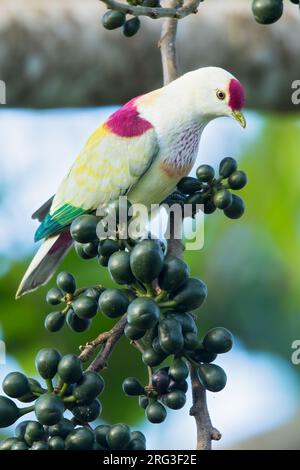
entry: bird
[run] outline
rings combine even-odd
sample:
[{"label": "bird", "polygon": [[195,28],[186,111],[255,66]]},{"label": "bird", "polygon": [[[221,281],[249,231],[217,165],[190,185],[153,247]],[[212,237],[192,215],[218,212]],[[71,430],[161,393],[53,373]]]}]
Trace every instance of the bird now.
[{"label": "bird", "polygon": [[218,67],[203,67],[185,74],[163,87],[132,99],[110,115],[96,130],[88,140],[59,186],[55,195],[43,204],[31,217],[41,222],[34,236],[36,242],[42,240],[43,242],[26,271],[17,291],[16,299],[48,282],[73,243],[70,233],[70,225],[75,218],[87,213],[94,213],[99,207],[117,199],[121,196],[126,196],[131,204],[139,203],[148,206],[161,203],[174,191],[179,181],[190,172],[195,162],[202,133],[206,125],[215,118],[225,116],[233,118],[245,129],[246,121],[242,111],[245,101],[245,93],[242,84],[230,72]]}]

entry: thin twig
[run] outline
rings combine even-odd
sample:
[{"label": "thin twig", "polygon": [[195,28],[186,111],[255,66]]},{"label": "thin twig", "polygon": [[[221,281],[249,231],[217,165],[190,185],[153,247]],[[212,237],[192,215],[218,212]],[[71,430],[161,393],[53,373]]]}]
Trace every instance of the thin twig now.
[{"label": "thin twig", "polygon": [[137,5],[138,6],[131,5],[114,0],[99,0],[106,4],[108,8],[122,12],[126,14],[130,14],[136,16],[147,16],[153,19],[162,18],[171,18],[182,19],[191,14],[196,14],[198,10],[199,3],[203,0],[187,0],[183,5],[172,7],[148,7]]},{"label": "thin twig", "polygon": [[106,366],[106,363],[114,347],[121,337],[124,331],[127,321],[127,315],[125,314],[114,326],[110,331],[103,332],[96,338],[85,345],[80,347],[81,352],[79,358],[84,362],[88,361],[92,356],[97,348],[102,345],[104,345],[102,349],[96,358],[91,364],[88,369],[91,370],[99,370]]},{"label": "thin twig", "polygon": [[190,415],[194,417],[195,419],[197,430],[197,450],[211,450],[212,446],[212,440],[221,440],[221,433],[215,428],[212,425],[207,406],[206,393],[205,389],[201,383],[198,376],[197,369],[194,365],[190,364],[190,371],[192,388],[192,392],[193,404],[190,410]]}]

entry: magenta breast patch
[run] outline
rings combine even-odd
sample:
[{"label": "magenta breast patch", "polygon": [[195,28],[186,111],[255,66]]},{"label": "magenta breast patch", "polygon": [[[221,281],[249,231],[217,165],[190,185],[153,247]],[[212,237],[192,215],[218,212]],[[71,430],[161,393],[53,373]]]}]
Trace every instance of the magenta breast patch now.
[{"label": "magenta breast patch", "polygon": [[118,110],[111,115],[108,119],[106,123],[106,127],[112,132],[122,137],[126,137],[126,138],[139,136],[141,135],[153,127],[151,123],[144,119],[140,116],[135,103],[137,97],[131,100]]},{"label": "magenta breast patch", "polygon": [[230,106],[233,111],[239,110],[242,109],[245,103],[245,96],[244,89],[240,82],[239,81],[235,79],[231,79],[229,87],[229,91],[230,97],[228,105]]}]

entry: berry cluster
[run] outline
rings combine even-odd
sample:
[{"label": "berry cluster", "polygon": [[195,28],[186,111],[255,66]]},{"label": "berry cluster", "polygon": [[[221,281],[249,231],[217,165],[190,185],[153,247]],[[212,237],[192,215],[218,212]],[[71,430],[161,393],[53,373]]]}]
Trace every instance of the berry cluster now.
[{"label": "berry cluster", "polygon": [[37,354],[35,363],[37,371],[47,384],[45,389],[38,381],[26,377],[23,373],[17,372],[9,373],[3,381],[2,387],[7,396],[25,403],[35,402],[33,405],[22,408],[18,408],[14,401],[4,396],[0,396],[0,427],[6,427],[11,425],[21,417],[33,410],[39,423],[46,426],[56,425],[63,417],[65,411],[70,410],[77,423],[84,424],[96,420],[101,413],[101,404],[97,398],[103,390],[104,386],[103,378],[98,373],[91,371],[83,371],[82,364],[78,357],[71,354],[63,356],[54,349],[42,349]]},{"label": "berry cluster", "polygon": [[[197,365],[199,377],[204,387],[208,390],[214,392],[220,391],[225,387],[227,378],[223,368],[211,363],[219,354],[228,352],[232,348],[233,340],[230,331],[220,327],[211,329],[205,336],[202,341],[198,340],[197,333],[197,328],[193,318],[190,314],[178,314],[170,313],[167,318],[173,322],[177,320],[185,333],[185,348],[178,349],[179,340],[176,336],[176,323],[172,323],[168,326],[175,328],[169,336],[162,336],[163,341],[168,347],[169,354],[162,347],[158,336],[153,339],[151,348],[145,350],[142,357],[144,362],[152,369],[149,385],[143,386],[137,378],[131,377],[126,378],[123,383],[123,392],[129,396],[139,396],[139,405],[145,409],[146,416],[151,423],[161,423],[167,416],[166,407],[175,410],[181,409],[185,405],[188,386],[187,379],[189,375],[188,361]],[[170,366],[161,367],[153,373],[152,366],[157,365],[170,354],[174,355]]]},{"label": "berry cluster", "polygon": [[239,190],[245,187],[247,183],[247,177],[245,173],[238,169],[236,160],[228,156],[222,160],[219,166],[219,176],[215,177],[215,170],[209,165],[200,165],[196,171],[197,178],[190,177],[186,177],[181,180],[177,186],[178,190],[186,196],[184,202],[193,206],[193,214],[197,212],[196,205],[203,205],[203,210],[205,214],[212,214],[217,208],[223,211],[228,218],[235,219],[240,218],[243,214],[245,210],[245,205],[243,199],[235,194],[232,194],[230,190]]},{"label": "berry cluster", "polygon": [[[283,0],[253,0],[252,5],[252,11],[256,21],[261,24],[268,25],[277,22],[281,17],[283,13]],[[289,0],[294,4],[299,4],[299,0]]]},{"label": "berry cluster", "polygon": [[71,420],[63,418],[56,424],[49,426],[43,426],[40,422],[32,420],[24,421],[18,424],[15,430],[15,435],[0,442],[0,450],[144,450],[146,446],[145,436],[139,431],[131,431],[129,427],[125,424],[107,425],[100,425],[93,429],[90,427],[79,426]]}]

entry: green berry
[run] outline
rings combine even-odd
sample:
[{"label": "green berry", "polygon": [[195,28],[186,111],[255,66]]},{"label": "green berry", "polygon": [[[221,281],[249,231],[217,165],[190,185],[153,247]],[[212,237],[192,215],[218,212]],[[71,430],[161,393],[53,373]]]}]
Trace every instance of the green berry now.
[{"label": "green berry", "polygon": [[24,436],[26,431],[27,424],[31,423],[33,421],[25,420],[27,421],[23,421],[16,426],[15,431],[15,437],[19,440],[24,440]]},{"label": "green berry", "polygon": [[118,284],[125,284],[129,285],[133,283],[135,279],[130,266],[130,254],[125,251],[117,251],[111,255],[109,259],[108,266],[109,272],[111,276],[112,280]]},{"label": "green berry", "polygon": [[102,240],[99,245],[99,256],[100,254],[102,255],[109,258],[112,254],[120,250],[118,249],[120,248],[118,243],[116,240],[108,239],[104,239],[106,240]]},{"label": "green berry", "polygon": [[139,329],[144,330],[150,328],[156,324],[159,318],[160,310],[156,302],[150,298],[142,297],[136,299],[131,302],[128,308],[128,314],[127,318],[129,324]]},{"label": "green berry", "polygon": [[219,169],[219,174],[224,178],[228,178],[231,174],[237,170],[237,164],[236,160],[230,157],[226,157],[220,162]]},{"label": "green berry", "polygon": [[177,358],[175,358],[169,369],[169,374],[172,379],[176,381],[180,381],[184,380],[188,377],[189,373],[189,371],[188,367],[186,363],[183,359]]},{"label": "green berry", "polygon": [[27,377],[23,374],[19,372],[13,372],[11,373],[10,373],[4,378],[2,386],[4,392],[9,396],[13,398],[17,398],[29,392],[30,392],[30,388],[29,383]]},{"label": "green berry", "polygon": [[212,181],[215,175],[215,171],[214,170],[210,165],[205,164],[200,166],[199,166],[196,171],[196,175],[199,181],[204,182],[208,182]]},{"label": "green berry", "polygon": [[207,351],[204,347],[203,344],[199,344],[194,350],[189,352],[189,354],[193,360],[199,363],[208,363],[212,362],[217,358],[217,354],[216,353]]},{"label": "green berry", "polygon": [[185,177],[180,180],[180,181],[177,186],[177,189],[184,194],[185,194],[189,195],[201,190],[203,186],[201,182],[197,179],[192,177]]},{"label": "green berry", "polygon": [[89,428],[80,427],[71,432],[66,438],[65,442],[65,446],[66,450],[92,450],[94,443],[95,439],[94,434]]},{"label": "green berry", "polygon": [[75,396],[77,402],[80,403],[86,402],[94,399],[100,395],[104,388],[104,381],[102,377],[96,372],[92,371],[87,371],[83,373],[81,378],[74,389],[72,394]]},{"label": "green berry", "polygon": [[43,441],[37,441],[35,442],[34,442],[30,450],[40,451],[44,451],[49,450],[49,447],[47,443]]},{"label": "green berry", "polygon": [[97,419],[101,413],[102,409],[102,407],[99,401],[100,400],[95,399],[88,403],[89,404],[84,404],[76,406],[72,408],[72,412],[77,421],[82,423],[83,424],[89,422],[91,422]]},{"label": "green berry", "polygon": [[44,440],[46,435],[43,425],[36,421],[31,421],[27,423],[24,435],[24,439],[28,445],[28,446],[32,446],[32,445],[35,441]]},{"label": "green berry", "polygon": [[167,357],[166,353],[161,354],[156,352],[152,348],[149,348],[145,349],[142,355],[142,359],[144,363],[148,366],[153,367],[160,365],[163,360]]},{"label": "green berry", "polygon": [[282,15],[283,11],[283,0],[253,0],[252,7],[252,11],[256,21],[261,24],[267,25],[274,23],[279,20]]},{"label": "green berry", "polygon": [[64,450],[65,448],[65,442],[63,438],[59,436],[52,436],[48,441],[48,445],[50,450]]},{"label": "green berry", "polygon": [[124,25],[126,19],[126,15],[124,13],[117,11],[109,10],[103,15],[102,20],[102,24],[106,29],[111,30],[116,29]]},{"label": "green berry", "polygon": [[6,397],[2,396],[0,396],[0,428],[8,427],[9,426],[13,424],[19,417],[19,410],[15,403],[10,399]]},{"label": "green berry", "polygon": [[99,242],[98,240],[94,240],[94,241],[87,243],[86,242],[83,246],[83,252],[87,255],[88,259],[90,259],[95,258],[98,254]]},{"label": "green berry", "polygon": [[220,209],[224,209],[230,206],[232,202],[232,197],[231,193],[227,190],[218,190],[220,191],[216,192],[213,198],[213,202],[216,207]]},{"label": "green berry", "polygon": [[56,375],[57,371],[57,367],[61,357],[60,353],[54,349],[48,349],[46,348],[39,351],[36,357],[35,364],[37,370],[41,376],[45,379],[52,379]]},{"label": "green berry", "polygon": [[99,307],[102,313],[110,318],[116,318],[124,314],[127,310],[129,303],[128,297],[119,289],[106,289],[101,295],[99,299]]},{"label": "green berry", "polygon": [[63,300],[64,298],[64,294],[62,290],[56,287],[51,289],[47,292],[46,298],[46,302],[51,305],[56,305],[60,304]]},{"label": "green berry", "polygon": [[70,230],[71,235],[73,239],[77,242],[82,243],[87,243],[92,242],[98,238],[96,232],[98,221],[99,221],[97,217],[92,215],[82,215],[74,220],[71,225]]},{"label": "green berry", "polygon": [[164,396],[163,401],[164,404],[171,409],[177,410],[182,408],[185,405],[186,401],[186,397],[185,393],[179,390],[177,390],[171,392]]},{"label": "green berry", "polygon": [[204,204],[204,210],[203,210],[205,214],[211,214],[215,212],[216,208],[216,206],[213,200],[206,200]]},{"label": "green berry", "polygon": [[98,425],[94,430],[96,440],[98,444],[105,449],[108,449],[107,436],[109,429],[110,431],[111,426],[109,425]]},{"label": "green berry", "polygon": [[57,372],[58,370],[58,374],[64,383],[72,384],[80,381],[82,377],[82,363],[77,356],[70,354],[66,354],[68,355],[63,356],[59,362]]},{"label": "green berry", "polygon": [[144,409],[146,409],[149,403],[149,401],[148,397],[144,396],[140,396],[139,399],[139,405]]},{"label": "green berry", "polygon": [[177,320],[173,319],[166,318],[160,322],[159,327],[159,342],[161,347],[165,353],[170,354],[176,354],[180,352],[183,348],[184,344],[184,341],[181,324]]},{"label": "green berry", "polygon": [[74,276],[71,274],[66,272],[62,272],[58,274],[56,281],[58,288],[59,288],[64,292],[69,293],[67,294],[72,294],[75,292],[76,288],[76,284]]},{"label": "green berry", "polygon": [[239,190],[246,186],[247,182],[247,176],[245,172],[241,171],[234,171],[236,172],[232,173],[228,179],[228,183],[231,189],[238,190]]},{"label": "green berry", "polygon": [[49,426],[48,430],[49,434],[51,437],[55,436],[59,436],[63,438],[63,439],[67,437],[67,435],[73,431],[74,429],[74,424],[69,420],[65,418],[62,418],[58,423],[51,426]]},{"label": "green berry", "polygon": [[94,257],[95,256],[90,256],[90,254],[87,254],[85,250],[86,244],[80,243],[75,241],[74,246],[76,253],[80,258],[85,259],[90,259]]},{"label": "green berry", "polygon": [[13,445],[18,442],[19,442],[19,439],[15,437],[11,437],[13,438],[8,438],[2,441],[0,441],[0,451],[3,450],[11,450]]},{"label": "green berry", "polygon": [[84,291],[84,296],[92,299],[98,302],[100,296],[102,292],[104,292],[105,289],[96,287],[91,287]]},{"label": "green berry", "polygon": [[228,208],[224,209],[224,214],[229,218],[233,219],[237,219],[241,217],[244,214],[245,210],[245,206],[244,202],[242,198],[236,195],[232,195],[232,202],[230,206]]},{"label": "green berry", "polygon": [[179,381],[179,382],[172,380],[171,379],[168,389],[169,392],[180,391],[186,394],[186,393],[188,389],[188,382],[185,380]]},{"label": "green berry", "polygon": [[79,318],[84,319],[89,319],[93,318],[96,314],[98,309],[98,306],[97,302],[93,299],[84,295],[82,295],[76,299],[72,304],[72,307],[74,312]]},{"label": "green berry", "polygon": [[28,447],[25,442],[21,441],[17,442],[14,442],[11,447],[11,450],[13,451],[22,450],[20,451],[27,450],[28,450]]},{"label": "green berry", "polygon": [[134,396],[143,395],[145,392],[144,388],[138,379],[137,379],[133,377],[127,377],[123,382],[122,386],[124,393],[130,396]]},{"label": "green berry", "polygon": [[172,257],[173,258],[165,259],[162,270],[159,276],[158,281],[160,288],[168,292],[173,291],[177,289],[182,285],[187,282],[189,275],[189,270],[187,264],[183,261],[181,259]]},{"label": "green berry", "polygon": [[167,413],[165,408],[161,403],[157,402],[152,402],[147,406],[146,411],[146,416],[148,420],[152,423],[157,424],[161,423],[166,419]]},{"label": "green berry", "polygon": [[219,354],[228,352],[232,348],[233,342],[233,338],[231,332],[224,328],[220,327],[216,327],[208,331],[205,336],[203,340],[203,345],[206,350],[213,353]]},{"label": "green berry", "polygon": [[46,316],[44,325],[47,330],[51,332],[55,332],[59,331],[63,327],[65,320],[65,315],[60,312],[56,311],[58,312],[52,312],[50,313]]},{"label": "green berry", "polygon": [[157,241],[153,240],[144,240],[140,242],[132,249],[130,257],[130,264],[132,272],[136,278],[140,281],[145,283],[149,283],[156,279],[162,270],[164,258],[164,254],[162,249],[160,245]]},{"label": "green berry", "polygon": [[109,429],[107,433],[107,442],[111,450],[118,450],[125,449],[128,445],[131,439],[129,427],[123,424],[116,424]]},{"label": "green berry", "polygon": [[67,314],[66,319],[68,325],[73,331],[77,332],[81,332],[85,331],[90,327],[91,321],[92,320],[86,319],[82,319],[80,318],[75,314],[73,310],[69,310]]},{"label": "green berry", "polygon": [[131,340],[137,340],[142,338],[145,334],[145,330],[141,330],[137,328],[132,325],[128,324],[126,324],[124,331],[126,337]]},{"label": "green berry", "polygon": [[126,21],[123,27],[123,34],[127,37],[131,37],[135,35],[139,30],[141,25],[141,23],[138,17],[134,17]]},{"label": "green berry", "polygon": [[36,400],[35,405],[35,412],[37,419],[40,423],[44,425],[49,426],[56,424],[62,419],[65,408],[62,399],[53,393],[52,393],[42,395]]},{"label": "green berry", "polygon": [[227,376],[223,369],[215,364],[200,364],[199,369],[199,377],[204,387],[208,390],[212,392],[218,392],[222,390],[225,386],[227,381]]},{"label": "green berry", "polygon": [[185,284],[172,294],[172,298],[176,303],[177,309],[185,311],[188,310],[194,310],[198,308],[202,305],[206,298],[207,294],[207,288],[205,284],[201,280],[194,278],[189,278]]}]

